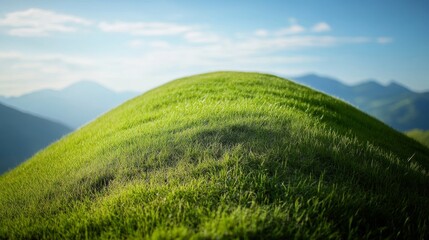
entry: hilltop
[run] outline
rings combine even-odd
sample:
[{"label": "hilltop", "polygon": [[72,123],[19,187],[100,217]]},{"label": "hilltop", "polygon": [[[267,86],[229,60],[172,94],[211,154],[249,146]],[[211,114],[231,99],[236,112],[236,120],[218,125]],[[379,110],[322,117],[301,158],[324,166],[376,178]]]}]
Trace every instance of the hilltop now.
[{"label": "hilltop", "polygon": [[0,177],[0,201],[0,238],[184,238],[204,238],[329,239],[400,238],[419,239],[429,235],[428,223],[429,181],[429,150],[423,146],[366,114],[339,100],[276,76],[256,73],[216,72],[178,79],[131,100],[104,115],[45,149],[17,168]]}]

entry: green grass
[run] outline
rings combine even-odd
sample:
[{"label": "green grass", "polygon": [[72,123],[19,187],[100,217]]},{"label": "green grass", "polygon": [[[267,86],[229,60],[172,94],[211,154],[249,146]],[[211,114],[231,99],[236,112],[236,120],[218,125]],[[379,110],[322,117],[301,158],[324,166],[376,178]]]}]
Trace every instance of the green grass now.
[{"label": "green grass", "polygon": [[122,105],[42,151],[17,168],[0,177],[0,238],[23,239],[45,238],[56,239],[136,238],[159,239],[168,238],[251,239],[338,239],[397,238],[420,239],[429,236],[429,150],[421,145],[369,116],[338,100],[272,75],[252,73],[216,72],[180,79],[153,90]]},{"label": "green grass", "polygon": [[413,130],[406,132],[406,135],[416,140],[422,144],[428,147],[429,147],[429,130],[426,131],[422,130],[414,129],[416,130]]}]

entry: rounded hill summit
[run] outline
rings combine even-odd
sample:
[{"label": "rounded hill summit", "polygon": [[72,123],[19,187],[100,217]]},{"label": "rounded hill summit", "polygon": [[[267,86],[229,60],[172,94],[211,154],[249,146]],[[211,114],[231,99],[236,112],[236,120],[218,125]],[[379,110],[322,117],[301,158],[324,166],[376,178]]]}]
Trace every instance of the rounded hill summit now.
[{"label": "rounded hill summit", "polygon": [[276,76],[256,73],[226,72],[215,72],[178,79],[148,92],[125,103],[41,151],[20,166],[0,177],[0,238],[22,239],[29,238],[156,238],[190,238],[219,239],[241,238],[290,239],[400,238],[421,239],[429,235],[429,176],[429,150],[423,146],[342,101]]}]

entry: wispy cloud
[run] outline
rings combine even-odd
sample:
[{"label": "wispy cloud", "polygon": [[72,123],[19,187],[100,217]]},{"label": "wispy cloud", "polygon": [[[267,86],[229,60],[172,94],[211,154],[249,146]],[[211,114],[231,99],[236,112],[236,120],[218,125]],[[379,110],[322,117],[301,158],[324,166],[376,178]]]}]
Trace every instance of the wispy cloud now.
[{"label": "wispy cloud", "polygon": [[[128,86],[143,89],[153,87],[173,78],[198,72],[228,69],[272,72],[287,69],[291,71],[307,64],[325,60],[315,55],[302,54],[299,50],[305,49],[324,48],[355,44],[376,43],[384,44],[391,42],[392,38],[384,37],[374,38],[354,36],[325,35],[331,28],[328,23],[322,22],[307,26],[300,25],[296,19],[289,19],[289,25],[283,28],[275,29],[262,28],[236,35],[222,35],[222,32],[213,32],[207,27],[202,28],[197,25],[187,25],[171,22],[129,22],[125,21],[109,22],[96,22],[73,16],[37,9],[30,9],[25,11],[9,13],[0,21],[0,27],[5,27],[8,34],[18,36],[46,36],[60,32],[75,32],[86,26],[90,26],[92,30],[99,29],[96,34],[116,34],[125,36],[124,41],[118,45],[123,54],[107,53],[103,56],[81,52],[76,55],[18,51],[0,51],[0,89],[16,94],[21,93],[31,85],[36,87],[61,86],[83,79],[92,79],[100,81],[109,86],[120,88],[125,80]],[[15,92],[10,86],[19,86]],[[151,81],[142,81],[143,77]]]},{"label": "wispy cloud", "polygon": [[[212,43],[219,42],[221,39],[218,34],[211,32],[205,31],[201,31],[198,27],[180,24],[176,23],[158,22],[116,22],[112,23],[102,22],[98,24],[98,25],[101,30],[105,32],[112,33],[121,33],[128,34],[136,36],[159,37],[165,36],[180,37],[189,43]],[[133,40],[129,45],[134,47],[143,45],[136,40]],[[159,44],[155,44],[156,48]]]},{"label": "wispy cloud", "polygon": [[290,18],[289,21],[290,25],[287,27],[277,30],[275,33],[276,36],[280,36],[297,34],[305,32],[306,30],[304,27],[299,24],[295,18]]},{"label": "wispy cloud", "polygon": [[170,43],[166,41],[162,41],[158,40],[159,41],[153,41],[149,42],[149,46],[152,48],[157,49],[166,49],[171,47]]},{"label": "wispy cloud", "polygon": [[27,54],[17,51],[0,51],[0,60],[12,60],[22,62],[42,62],[53,63],[73,65],[85,66],[89,66],[94,64],[94,62],[84,57],[80,57],[63,54],[31,54],[27,53]]},{"label": "wispy cloud", "polygon": [[125,33],[133,35],[142,36],[157,36],[180,35],[189,32],[193,31],[195,29],[190,26],[173,23],[157,22],[117,22],[111,23],[105,22],[101,22],[98,26],[102,31],[107,32]]},{"label": "wispy cloud", "polygon": [[33,8],[27,10],[8,13],[4,18],[0,19],[0,26],[7,28],[7,32],[9,35],[26,37],[35,36],[47,36],[53,33],[63,33],[76,32],[79,27],[91,25],[91,21],[78,17],[41,9]]},{"label": "wispy cloud", "polygon": [[197,31],[193,31],[185,34],[184,37],[188,42],[195,43],[215,43],[220,41],[221,39],[218,35],[214,33]]},{"label": "wispy cloud", "polygon": [[387,44],[392,42],[393,40],[392,38],[388,37],[378,37],[377,40],[378,43],[381,44]]},{"label": "wispy cloud", "polygon": [[315,24],[310,28],[304,27],[305,26],[299,24],[297,20],[293,18],[289,18],[289,25],[285,27],[275,30],[270,31],[266,29],[259,29],[254,32],[254,35],[260,37],[266,37],[270,35],[276,36],[278,37],[295,35],[307,33],[311,32],[314,33],[324,33],[328,32],[332,30],[330,25],[328,23],[324,22],[319,22]]},{"label": "wispy cloud", "polygon": [[160,49],[166,49],[171,47],[171,45],[169,42],[160,40],[150,41],[144,41],[139,39],[135,39],[128,42],[128,46],[132,47],[133,48],[140,48],[144,47],[149,48],[153,50]]},{"label": "wispy cloud", "polygon": [[258,37],[265,37],[269,35],[269,31],[265,29],[258,29],[254,31],[254,35]]},{"label": "wispy cloud", "polygon": [[290,26],[285,28],[279,29],[281,30],[276,31],[275,35],[280,36],[296,34],[302,33],[306,30],[305,29],[303,26],[299,25],[292,25]]},{"label": "wispy cloud", "polygon": [[8,94],[19,94],[36,89],[50,87],[61,87],[78,80],[94,77],[93,79],[98,79],[97,72],[100,72],[99,59],[92,59],[86,56],[75,56],[63,54],[31,53],[27,53],[16,51],[0,51],[0,83],[0,89]]},{"label": "wispy cloud", "polygon": [[366,37],[347,37],[325,36],[317,36],[309,35],[303,36],[298,36],[269,37],[261,38],[250,38],[246,40],[234,43],[233,49],[239,49],[246,50],[249,52],[253,52],[266,51],[270,52],[275,51],[290,50],[294,50],[307,48],[324,47],[330,47],[347,44],[356,44],[367,43],[371,41],[371,39]]},{"label": "wispy cloud", "polygon": [[320,33],[321,32],[327,32],[331,31],[331,27],[328,23],[324,22],[320,22],[318,23],[313,26],[311,30],[314,32]]},{"label": "wispy cloud", "polygon": [[128,42],[128,46],[132,47],[133,48],[139,48],[144,45],[144,42],[143,41],[138,39],[133,39],[135,40],[132,40]]}]

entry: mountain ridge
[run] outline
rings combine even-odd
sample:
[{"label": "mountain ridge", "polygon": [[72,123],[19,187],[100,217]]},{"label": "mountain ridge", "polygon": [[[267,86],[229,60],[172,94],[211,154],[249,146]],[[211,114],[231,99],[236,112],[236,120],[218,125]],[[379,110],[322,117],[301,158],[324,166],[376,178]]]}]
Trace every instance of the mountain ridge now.
[{"label": "mountain ridge", "polygon": [[22,112],[4,105],[0,103],[0,113],[1,117],[0,122],[0,174],[15,167],[38,151],[70,132],[72,130],[61,124]]},{"label": "mountain ridge", "polygon": [[7,97],[0,98],[0,102],[4,104],[25,112],[55,121],[60,122],[75,129],[87,123],[103,113],[131,98],[139,93],[129,91],[117,92],[111,90],[95,82],[85,80],[70,85],[60,90],[44,89],[29,93],[16,97]]},{"label": "mountain ridge", "polygon": [[425,130],[429,129],[429,115],[425,114],[429,111],[429,92],[421,92],[423,93],[414,92],[400,84],[393,81],[386,85],[381,84],[375,80],[369,80],[353,85],[348,85],[343,83],[339,80],[333,78],[320,76],[315,74],[311,74],[298,77],[292,78],[295,81],[346,101],[357,107],[367,113],[379,119],[394,128],[400,131],[406,131],[417,128]]}]

